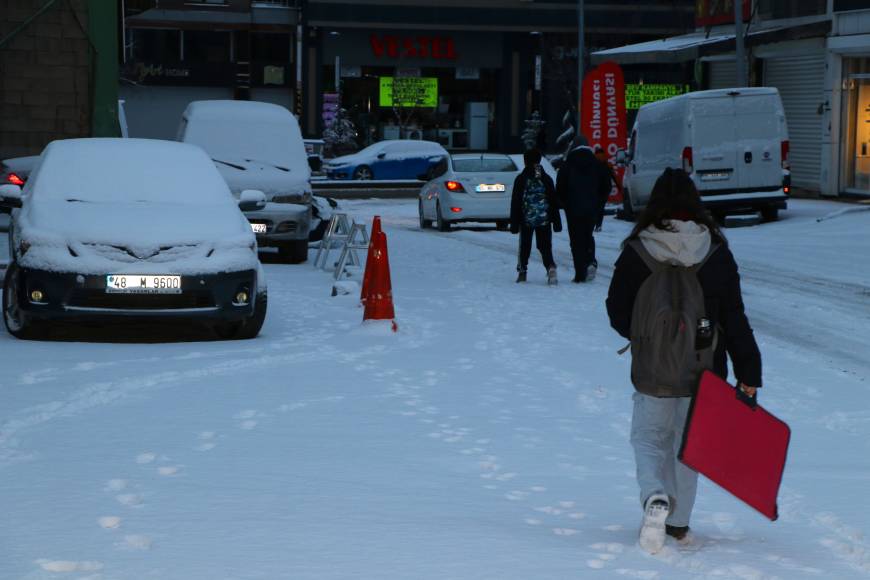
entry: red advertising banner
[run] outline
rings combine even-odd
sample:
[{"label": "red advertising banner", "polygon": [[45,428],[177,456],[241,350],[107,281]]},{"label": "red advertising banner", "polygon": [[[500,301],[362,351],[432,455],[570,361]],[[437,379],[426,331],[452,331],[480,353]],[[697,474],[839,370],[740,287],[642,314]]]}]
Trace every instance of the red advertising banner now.
[{"label": "red advertising banner", "polygon": [[[581,129],[593,150],[601,149],[608,162],[616,174],[618,184],[622,183],[624,168],[615,167],[616,151],[627,148],[627,125],[624,77],[620,66],[614,62],[604,62],[584,77],[581,116]],[[614,186],[610,199],[610,203],[621,203],[622,199],[621,187]]]},{"label": "red advertising banner", "polygon": [[[734,0],[696,0],[696,26],[702,27],[734,23]],[[751,15],[751,0],[743,0],[743,18],[744,22],[749,22]]]}]

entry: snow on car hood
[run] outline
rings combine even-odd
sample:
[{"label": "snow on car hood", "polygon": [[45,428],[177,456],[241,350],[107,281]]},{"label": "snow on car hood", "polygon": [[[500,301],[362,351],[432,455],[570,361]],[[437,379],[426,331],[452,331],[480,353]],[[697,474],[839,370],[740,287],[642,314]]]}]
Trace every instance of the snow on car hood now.
[{"label": "snow on car hood", "polygon": [[271,164],[264,161],[229,159],[215,159],[215,165],[234,195],[238,197],[242,191],[248,189],[262,191],[269,200],[276,195],[299,194],[312,192],[308,174],[295,172],[290,168]]},{"label": "snow on car hood", "polygon": [[30,246],[18,262],[24,267],[85,274],[130,273],[203,274],[254,269],[258,267],[255,239],[247,221],[232,203],[204,205],[182,204],[154,204],[130,202],[89,202],[30,199],[18,217],[15,244],[25,240]]}]

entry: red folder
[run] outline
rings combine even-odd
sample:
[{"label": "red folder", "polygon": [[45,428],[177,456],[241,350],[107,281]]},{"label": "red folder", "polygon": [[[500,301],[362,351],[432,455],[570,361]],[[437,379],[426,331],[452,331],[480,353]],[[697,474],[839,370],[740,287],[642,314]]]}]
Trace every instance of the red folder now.
[{"label": "red folder", "polygon": [[777,497],[785,465],[790,436],[789,426],[760,406],[753,407],[738,396],[736,389],[711,372],[704,372],[690,410],[679,457],[686,465],[702,474],[773,521],[778,518]]}]

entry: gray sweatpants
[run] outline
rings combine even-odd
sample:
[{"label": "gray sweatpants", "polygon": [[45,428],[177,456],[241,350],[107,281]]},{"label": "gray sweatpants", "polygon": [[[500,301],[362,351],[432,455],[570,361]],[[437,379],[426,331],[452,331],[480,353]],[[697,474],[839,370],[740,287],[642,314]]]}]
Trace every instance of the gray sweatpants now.
[{"label": "gray sweatpants", "polygon": [[631,441],[635,454],[638,483],[640,487],[640,497],[642,506],[652,494],[666,494],[670,499],[670,512],[666,524],[674,526],[688,526],[696,495],[698,474],[677,459],[691,399],[690,397],[659,398],[636,392],[633,396],[634,403],[631,433]]}]

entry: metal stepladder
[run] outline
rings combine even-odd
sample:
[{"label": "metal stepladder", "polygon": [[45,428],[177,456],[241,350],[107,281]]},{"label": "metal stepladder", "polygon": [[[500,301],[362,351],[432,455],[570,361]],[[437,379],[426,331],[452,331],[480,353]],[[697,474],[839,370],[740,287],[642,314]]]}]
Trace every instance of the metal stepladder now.
[{"label": "metal stepladder", "polygon": [[314,262],[315,267],[327,269],[329,255],[332,250],[341,247],[342,251],[338,260],[335,264],[333,276],[335,280],[339,279],[347,266],[362,266],[357,250],[367,250],[369,245],[369,238],[366,226],[349,220],[347,214],[337,213],[331,217],[325,233],[320,243]]}]

